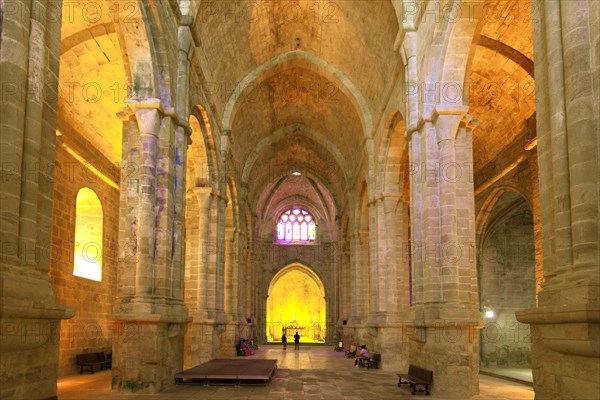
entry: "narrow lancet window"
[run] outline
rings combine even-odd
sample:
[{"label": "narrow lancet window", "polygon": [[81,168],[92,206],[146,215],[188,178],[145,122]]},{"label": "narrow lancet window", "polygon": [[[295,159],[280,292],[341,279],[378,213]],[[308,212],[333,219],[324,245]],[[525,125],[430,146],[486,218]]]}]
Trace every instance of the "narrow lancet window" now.
[{"label": "narrow lancet window", "polygon": [[92,189],[86,188],[79,189],[76,199],[76,214],[74,248],[74,266],[73,275],[97,281],[102,281],[102,260],[103,226],[103,213],[102,206],[98,197]]}]

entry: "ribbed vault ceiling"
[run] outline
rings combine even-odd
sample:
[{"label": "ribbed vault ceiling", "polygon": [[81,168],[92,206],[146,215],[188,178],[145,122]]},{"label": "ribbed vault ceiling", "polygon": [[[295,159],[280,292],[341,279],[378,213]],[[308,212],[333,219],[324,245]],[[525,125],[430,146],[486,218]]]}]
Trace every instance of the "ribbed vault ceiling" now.
[{"label": "ribbed vault ceiling", "polygon": [[[231,130],[233,166],[247,188],[250,209],[265,211],[269,207],[278,207],[282,201],[317,196],[318,212],[334,217],[344,202],[358,164],[365,161],[365,139],[376,131],[396,80],[402,79],[402,59],[393,46],[399,28],[395,9],[389,0],[318,2],[312,0],[268,1],[234,0],[200,3],[192,27],[197,43],[193,62],[206,85],[208,105],[216,126]],[[503,12],[480,21],[468,79],[470,83],[469,112],[481,122],[474,135],[475,171],[493,161],[498,152],[510,145],[516,135],[525,130],[535,110],[533,91],[533,51],[529,2],[512,0],[501,3]],[[70,12],[63,12],[60,78],[59,125],[75,128],[111,161],[118,163],[121,156],[121,123],[115,115],[124,106],[128,60],[112,18],[116,14],[108,7],[115,2],[93,2],[99,11],[97,17],[89,14],[83,19],[77,6]],[[293,170],[303,171],[304,178],[291,185],[285,178]]]}]

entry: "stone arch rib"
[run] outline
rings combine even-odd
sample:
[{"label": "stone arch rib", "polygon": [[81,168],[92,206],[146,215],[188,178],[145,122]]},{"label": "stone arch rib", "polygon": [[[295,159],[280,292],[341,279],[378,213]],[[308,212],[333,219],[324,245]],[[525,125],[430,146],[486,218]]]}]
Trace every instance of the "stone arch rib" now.
[{"label": "stone arch rib", "polygon": [[232,125],[232,121],[236,104],[244,91],[257,81],[259,81],[271,70],[293,60],[303,60],[314,66],[318,69],[323,70],[329,73],[330,77],[338,81],[356,108],[358,114],[363,126],[363,133],[365,137],[371,137],[371,132],[373,128],[372,116],[366,100],[360,91],[348,77],[341,71],[327,62],[313,54],[304,51],[296,50],[278,56],[261,65],[249,73],[236,87],[230,96],[225,107],[222,120],[222,125],[224,130],[230,130]]}]

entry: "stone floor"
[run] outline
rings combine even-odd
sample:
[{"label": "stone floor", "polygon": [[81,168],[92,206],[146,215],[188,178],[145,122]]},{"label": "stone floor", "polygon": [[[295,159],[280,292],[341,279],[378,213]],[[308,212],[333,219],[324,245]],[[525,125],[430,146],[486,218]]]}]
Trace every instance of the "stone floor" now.
[{"label": "stone floor", "polygon": [[480,367],[480,374],[511,380],[518,383],[524,384],[529,386],[533,386],[533,382],[532,371],[530,368],[517,368],[495,367]]},{"label": "stone floor", "polygon": [[[278,346],[264,346],[251,357],[278,359],[278,369],[270,384],[266,386],[225,386],[177,385],[155,395],[127,394],[111,391],[111,371],[100,371],[92,375],[73,375],[59,380],[58,385],[59,400],[150,399],[183,400],[200,399],[209,399],[262,400],[270,398],[281,400],[321,399],[326,400],[336,400],[340,399],[357,400],[416,399],[411,395],[409,387],[397,387],[398,378],[394,372],[374,369],[353,368],[353,359],[344,358],[344,354],[325,347],[304,345],[298,352],[289,347],[285,352]],[[500,399],[509,400],[534,399],[534,393],[531,387],[514,382],[480,374],[480,394],[471,399]],[[439,393],[426,397],[430,399],[444,399],[443,395]]]}]

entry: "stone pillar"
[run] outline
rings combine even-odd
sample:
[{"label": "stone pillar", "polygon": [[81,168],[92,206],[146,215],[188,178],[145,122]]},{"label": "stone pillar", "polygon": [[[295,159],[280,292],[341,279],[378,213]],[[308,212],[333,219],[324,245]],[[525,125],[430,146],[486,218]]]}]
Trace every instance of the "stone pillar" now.
[{"label": "stone pillar", "polygon": [[118,284],[113,318],[114,324],[113,360],[113,389],[132,392],[156,393],[173,384],[173,375],[183,369],[183,337],[189,320],[187,309],[183,303],[183,284],[182,277],[184,264],[178,235],[182,235],[184,216],[183,203],[179,197],[184,193],[180,186],[185,182],[184,169],[179,164],[184,158],[187,145],[182,130],[173,123],[175,116],[165,114],[157,99],[145,99],[145,102],[128,102],[131,112],[125,115],[123,141],[123,176],[121,184],[121,202],[119,236]]},{"label": "stone pillar", "polygon": [[2,216],[0,231],[0,399],[55,399],[60,335],[60,321],[74,316],[75,309],[56,303],[55,294],[49,276],[56,123],[61,10],[61,1],[14,0],[3,2],[2,29],[0,48],[0,86],[3,90],[0,105],[0,120],[1,178],[0,193]]},{"label": "stone pillar", "polygon": [[410,362],[434,370],[435,382],[431,391],[436,392],[436,386],[443,388],[444,396],[451,398],[467,398],[478,393],[478,382],[479,339],[477,329],[479,323],[478,296],[475,259],[475,236],[472,155],[472,130],[464,109],[442,109],[438,108],[431,119],[423,123],[419,131],[410,135],[410,162],[419,172],[411,174],[411,214],[413,238],[414,297],[413,308],[414,328],[410,348]]},{"label": "stone pillar", "polygon": [[339,316],[342,321],[338,321],[338,324],[343,324],[343,320],[347,321],[351,314],[351,259],[350,244],[349,240],[342,240],[339,256],[340,260],[339,262],[341,271],[339,275]]},{"label": "stone pillar", "polygon": [[235,260],[235,253],[234,248],[236,245],[237,237],[236,239],[237,234],[236,230],[231,226],[226,226],[225,231],[224,254],[224,311],[230,321],[232,321],[233,315],[237,315],[237,308],[235,302],[236,293],[234,293],[234,287],[237,286],[237,276],[234,277],[235,267],[234,268]]},{"label": "stone pillar", "polygon": [[407,205],[401,202],[401,195],[396,193],[383,193],[373,199],[371,209],[376,218],[372,229],[378,232],[385,232],[384,236],[380,234],[373,249],[376,258],[372,260],[378,270],[378,281],[372,284],[372,289],[375,294],[368,325],[373,328],[369,331],[374,336],[372,350],[383,353],[382,368],[387,369],[400,370],[408,368],[408,346],[398,345],[404,341],[402,328],[406,320],[401,317],[407,314],[409,309],[409,260],[405,252],[408,241],[408,216]]},{"label": "stone pillar", "polygon": [[600,392],[600,277],[598,270],[600,264],[599,233],[599,146],[598,139],[600,130],[599,65],[598,45],[600,38],[598,19],[600,5],[594,1],[557,2],[540,0],[533,3],[538,13],[539,23],[533,24],[537,109],[538,159],[544,278],[537,308],[518,312],[517,320],[531,324],[532,340],[532,367],[536,397],[570,399],[595,397]]},{"label": "stone pillar", "polygon": [[351,311],[350,324],[355,327],[364,325],[369,311],[369,271],[368,267],[369,263],[368,250],[368,231],[362,230],[355,230],[351,237],[351,282],[350,286],[351,292]]},{"label": "stone pillar", "polygon": [[[238,248],[238,230],[228,223],[225,230],[225,235],[224,250],[225,254],[224,267],[225,272],[224,275],[224,311],[227,318],[227,326],[225,334],[222,335],[221,356],[236,356],[234,344],[236,343],[236,335],[239,331],[238,326],[242,321],[239,321],[238,310]],[[232,207],[232,202],[231,198],[227,206]]]},{"label": "stone pillar", "polygon": [[185,301],[193,321],[190,325],[185,338],[184,367],[189,368],[193,367],[212,358],[212,348],[211,341],[206,338],[211,338],[212,326],[211,321],[214,317],[214,276],[213,272],[216,264],[216,255],[214,250],[216,215],[215,197],[211,195],[211,187],[188,188],[186,224],[186,260]]},{"label": "stone pillar", "polygon": [[368,282],[369,304],[367,325],[373,327],[377,325],[377,316],[384,306],[379,300],[379,294],[385,296],[390,294],[386,289],[386,285],[379,278],[388,279],[394,279],[394,276],[387,277],[383,274],[379,262],[380,258],[379,255],[380,241],[377,221],[378,201],[369,198],[367,206],[369,216],[368,221],[369,227],[369,234],[365,237],[369,240],[366,245],[368,249]]},{"label": "stone pillar", "polygon": [[[239,250],[241,257],[238,258],[239,267],[238,272],[238,280],[239,284],[238,297],[238,310],[239,318],[245,322],[245,318],[249,318],[254,312],[254,293],[252,290],[252,284],[254,277],[252,272],[254,256],[254,248],[252,238],[252,233],[249,228],[245,223],[242,226],[239,244]],[[247,187],[243,185],[242,187],[240,199],[246,199]],[[240,214],[245,216],[245,210],[240,207]],[[240,216],[239,221],[247,221],[245,217]]]}]

